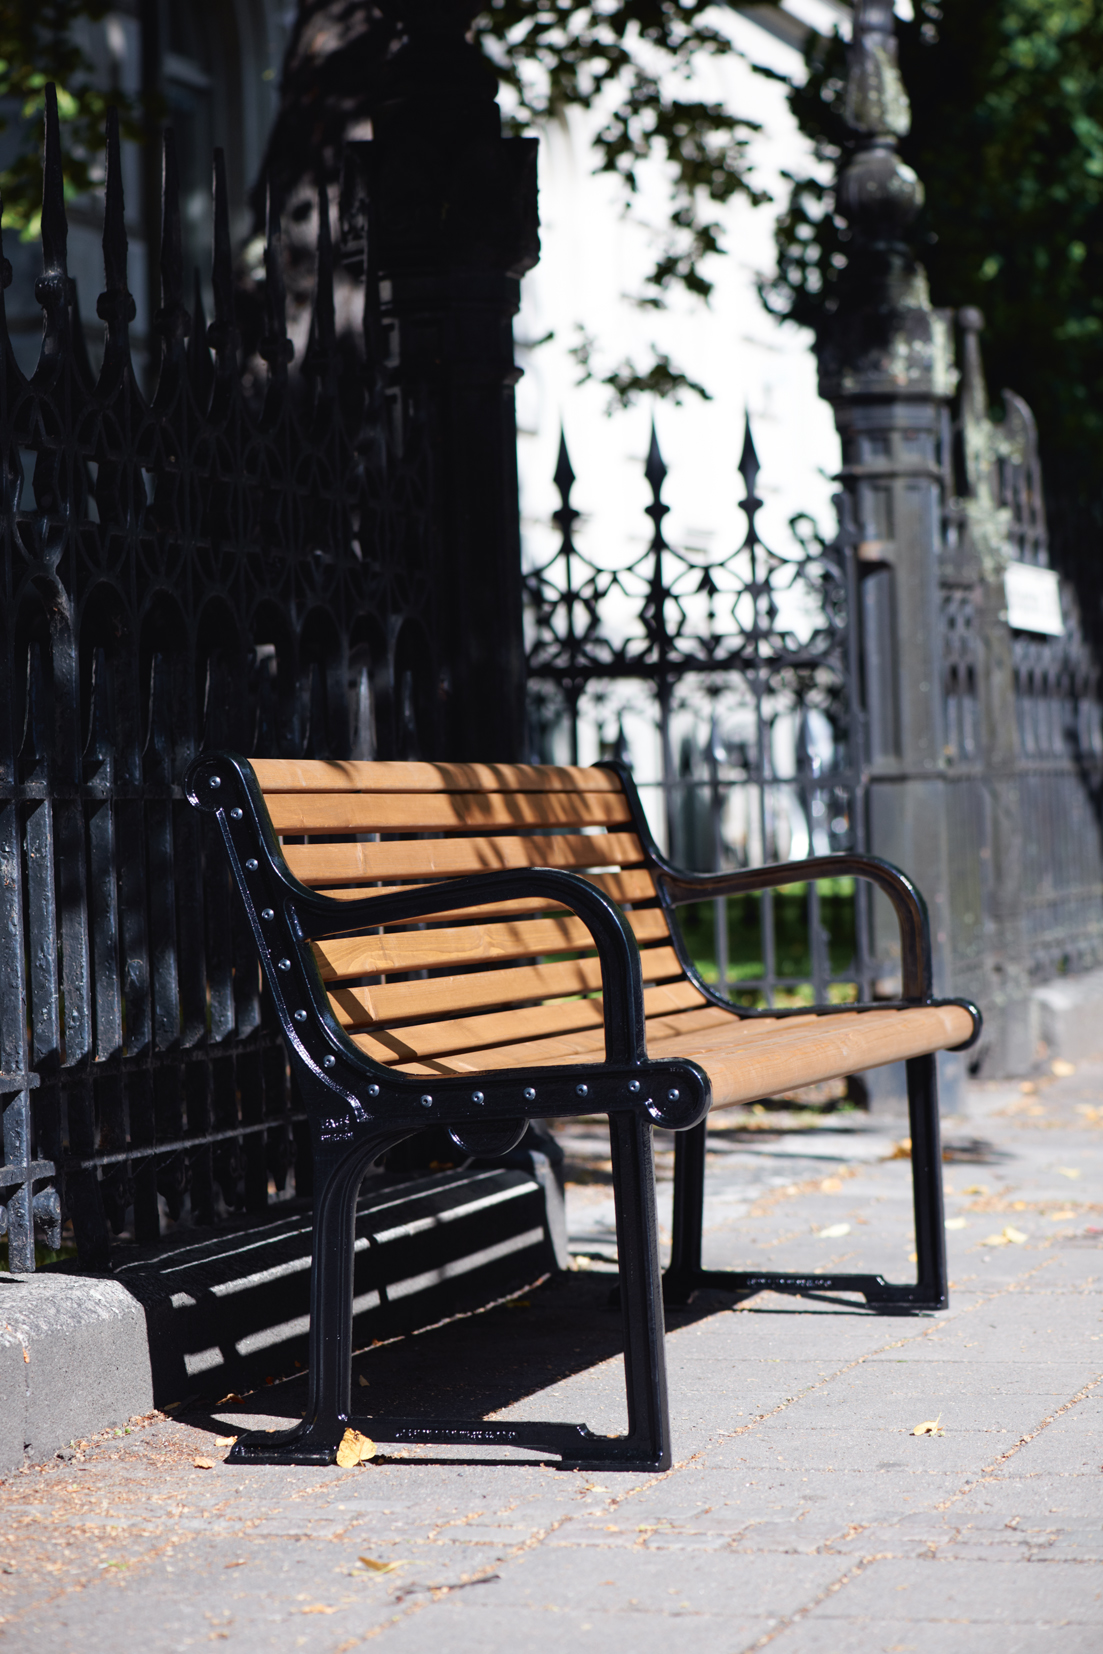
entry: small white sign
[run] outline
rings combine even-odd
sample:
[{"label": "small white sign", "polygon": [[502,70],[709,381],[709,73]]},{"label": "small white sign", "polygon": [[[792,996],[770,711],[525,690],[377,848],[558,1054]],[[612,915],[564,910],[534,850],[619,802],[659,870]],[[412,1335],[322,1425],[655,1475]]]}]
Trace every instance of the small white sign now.
[{"label": "small white sign", "polygon": [[1064,636],[1058,574],[1052,569],[1015,561],[1007,563],[1004,578],[1008,625],[1013,629],[1053,636]]}]

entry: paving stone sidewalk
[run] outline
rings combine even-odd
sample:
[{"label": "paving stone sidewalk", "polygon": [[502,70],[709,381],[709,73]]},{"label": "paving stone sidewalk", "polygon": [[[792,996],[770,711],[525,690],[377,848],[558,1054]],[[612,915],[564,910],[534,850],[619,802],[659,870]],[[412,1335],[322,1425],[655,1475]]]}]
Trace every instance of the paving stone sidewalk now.
[{"label": "paving stone sidewalk", "polygon": [[[718,1294],[669,1316],[668,1345],[676,1465],[667,1475],[567,1472],[518,1458],[479,1465],[448,1449],[391,1451],[359,1470],[240,1469],[222,1464],[226,1438],[246,1423],[277,1424],[301,1408],[302,1382],[276,1385],[214,1416],[148,1420],[77,1449],[72,1459],[22,1470],[0,1482],[0,1649],[160,1654],[222,1641],[232,1649],[342,1654],[370,1643],[393,1654],[595,1649],[794,1654],[1100,1654],[1103,1629],[1103,1060],[1020,1086],[972,1087],[968,1118],[947,1122],[947,1210],[952,1308],[931,1316],[876,1316],[857,1302],[759,1296],[737,1305]],[[453,1407],[623,1426],[617,1316],[608,1303],[614,1245],[599,1142],[584,1133],[569,1147],[581,1180],[570,1189],[571,1241],[583,1267],[509,1306],[362,1353],[355,1366],[375,1405],[445,1387]],[[836,1115],[818,1129],[746,1130],[775,1123],[758,1115],[712,1139],[706,1261],[720,1267],[742,1258],[789,1270],[872,1268],[902,1279],[911,1251],[909,1169],[888,1132]]]}]

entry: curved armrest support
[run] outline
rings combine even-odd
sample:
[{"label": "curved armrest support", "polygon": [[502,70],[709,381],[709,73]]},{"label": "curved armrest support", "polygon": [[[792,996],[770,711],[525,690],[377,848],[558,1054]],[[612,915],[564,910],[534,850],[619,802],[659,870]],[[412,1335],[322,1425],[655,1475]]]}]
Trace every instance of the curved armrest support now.
[{"label": "curved armrest support", "polygon": [[892,864],[872,855],[842,853],[728,873],[712,874],[686,874],[667,866],[658,870],[658,878],[671,903],[675,906],[711,898],[748,893],[794,883],[849,874],[867,879],[881,889],[892,904],[900,930],[902,961],[902,997],[906,1000],[929,1000],[933,992],[929,921],[922,895],[908,876]]}]

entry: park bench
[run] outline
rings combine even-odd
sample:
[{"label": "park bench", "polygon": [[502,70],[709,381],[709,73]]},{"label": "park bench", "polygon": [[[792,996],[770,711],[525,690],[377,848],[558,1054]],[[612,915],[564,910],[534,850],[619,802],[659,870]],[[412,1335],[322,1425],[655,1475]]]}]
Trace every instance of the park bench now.
[{"label": "park bench", "polygon": [[[938,1308],[947,1302],[935,1052],[970,1045],[981,1023],[973,1006],[932,998],[929,941],[923,901],[905,875],[875,857],[840,855],[717,875],[690,875],[673,868],[656,849],[628,771],[613,763],[590,768],[446,763],[253,761],[217,753],[195,761],[186,781],[192,803],[216,815],[313,1134],[315,1189],[308,1404],[303,1424],[286,1433],[240,1436],[229,1458],[238,1462],[329,1463],[349,1425],[383,1441],[509,1445],[559,1454],[566,1463],[664,1467],[671,1463],[652,1146],[654,1125],[677,1131],[673,1251],[667,1297],[684,1300],[695,1286],[862,1293],[871,1305]],[[445,1125],[462,1151],[484,1157],[509,1152],[532,1118],[608,1114],[614,1184],[629,1426],[627,1436],[601,1437],[576,1424],[352,1416],[351,1407],[353,1212],[364,1171],[395,1144],[433,1122]],[[879,1275],[786,1276],[768,1272],[704,1271],[700,1265],[707,1113],[902,1059],[907,1063],[918,1267],[915,1284],[892,1284]],[[844,873],[870,880],[892,903],[901,933],[902,997],[896,1002],[760,1011],[732,1007],[696,975],[673,918],[676,905]]]}]

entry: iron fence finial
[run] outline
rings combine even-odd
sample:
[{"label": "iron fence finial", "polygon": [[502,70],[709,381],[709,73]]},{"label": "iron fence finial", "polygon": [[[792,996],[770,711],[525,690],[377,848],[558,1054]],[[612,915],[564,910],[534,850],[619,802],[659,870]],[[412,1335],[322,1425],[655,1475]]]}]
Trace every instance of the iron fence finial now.
[{"label": "iron fence finial", "polygon": [[562,510],[570,510],[570,493],[576,479],[570,460],[565,438],[565,430],[561,427],[557,463],[553,478],[554,483],[560,495]]}]

